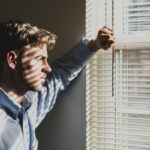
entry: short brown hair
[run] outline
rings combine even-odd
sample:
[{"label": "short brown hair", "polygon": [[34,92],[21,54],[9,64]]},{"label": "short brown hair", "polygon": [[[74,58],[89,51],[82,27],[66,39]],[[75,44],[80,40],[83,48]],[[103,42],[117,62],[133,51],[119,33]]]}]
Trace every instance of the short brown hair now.
[{"label": "short brown hair", "polygon": [[52,46],[53,48],[53,43],[52,41],[57,39],[57,36],[54,34],[44,29],[38,27],[29,23],[27,23],[20,21],[16,20],[12,20],[10,21],[0,23],[0,60],[5,59],[6,55],[9,51],[13,50],[17,52],[23,47],[29,44],[33,45],[32,46],[36,45],[40,45],[42,43],[46,43],[49,50]]},{"label": "short brown hair", "polygon": [[0,75],[2,74],[3,70],[3,64],[6,59],[6,56],[9,51],[15,51],[17,55],[18,55],[21,49],[22,48],[27,45],[34,46],[38,46],[41,44],[45,43],[47,44],[47,48],[49,49],[53,48],[54,45],[56,41],[57,37],[56,35],[44,29],[38,27],[29,23],[22,22],[22,21],[15,20],[11,20],[9,21],[0,23]]}]

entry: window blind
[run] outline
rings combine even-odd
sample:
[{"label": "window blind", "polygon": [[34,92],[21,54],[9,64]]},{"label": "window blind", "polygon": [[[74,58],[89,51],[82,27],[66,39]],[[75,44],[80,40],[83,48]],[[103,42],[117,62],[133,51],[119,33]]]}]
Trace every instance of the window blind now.
[{"label": "window blind", "polygon": [[115,30],[116,43],[114,48],[106,51],[101,50],[97,53],[94,56],[87,65],[86,70],[86,120],[87,124],[86,131],[86,149],[89,150],[149,150],[150,148],[150,71],[150,0],[86,0],[86,36],[90,39],[95,38],[98,30],[105,25],[106,25]]}]

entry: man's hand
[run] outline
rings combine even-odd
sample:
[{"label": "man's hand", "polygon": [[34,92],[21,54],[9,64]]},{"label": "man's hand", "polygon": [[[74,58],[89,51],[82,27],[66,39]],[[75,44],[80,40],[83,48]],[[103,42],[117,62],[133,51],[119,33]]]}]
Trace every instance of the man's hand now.
[{"label": "man's hand", "polygon": [[113,46],[113,45],[115,42],[115,40],[113,30],[105,26],[103,28],[99,30],[97,37],[97,38],[92,40],[87,43],[87,46],[91,51],[96,52],[100,49],[102,49],[106,50]]}]

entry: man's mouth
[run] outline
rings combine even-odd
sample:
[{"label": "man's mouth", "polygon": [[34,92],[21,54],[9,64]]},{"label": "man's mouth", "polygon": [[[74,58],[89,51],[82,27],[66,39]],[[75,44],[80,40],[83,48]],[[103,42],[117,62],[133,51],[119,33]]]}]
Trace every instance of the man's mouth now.
[{"label": "man's mouth", "polygon": [[42,77],[39,79],[41,79],[44,84],[46,80],[46,77]]}]

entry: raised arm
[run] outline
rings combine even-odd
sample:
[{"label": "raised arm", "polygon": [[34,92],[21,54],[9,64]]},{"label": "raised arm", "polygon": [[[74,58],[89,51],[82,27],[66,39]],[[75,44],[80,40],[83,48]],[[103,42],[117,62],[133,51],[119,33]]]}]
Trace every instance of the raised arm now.
[{"label": "raised arm", "polygon": [[57,80],[61,82],[62,82],[60,89],[62,90],[67,87],[71,80],[73,80],[75,76],[76,77],[83,67],[87,62],[93,55],[96,52],[101,49],[107,50],[108,49],[115,43],[115,40],[113,30],[105,26],[103,28],[99,30],[96,38],[89,41],[87,40],[82,40],[67,54],[61,58],[56,61],[56,62],[52,64],[52,72]]}]

